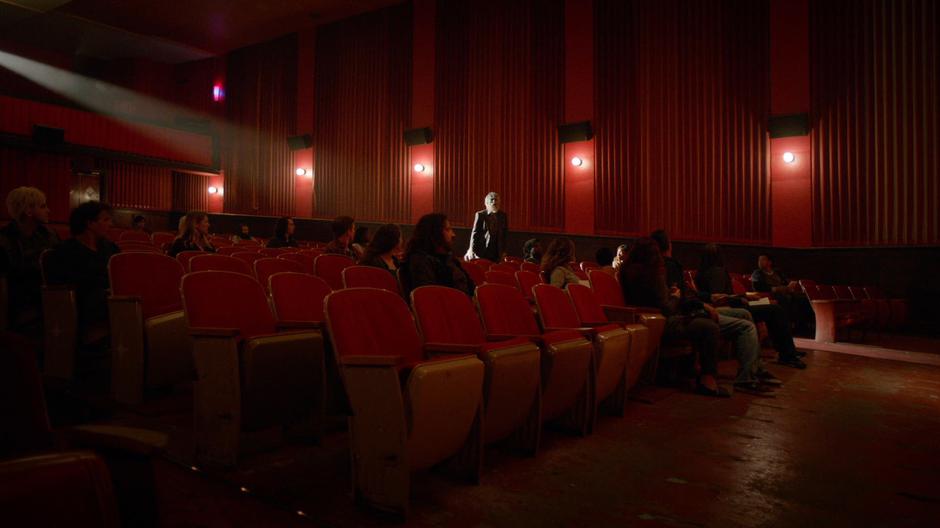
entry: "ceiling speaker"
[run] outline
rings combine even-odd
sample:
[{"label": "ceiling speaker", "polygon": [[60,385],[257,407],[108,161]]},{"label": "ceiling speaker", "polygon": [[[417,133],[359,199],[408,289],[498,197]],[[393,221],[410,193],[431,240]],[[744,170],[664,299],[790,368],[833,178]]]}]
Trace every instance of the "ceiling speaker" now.
[{"label": "ceiling speaker", "polygon": [[424,128],[419,128],[407,130],[404,133],[404,140],[407,146],[413,146],[427,144],[433,142],[433,135],[431,127],[422,127]]},{"label": "ceiling speaker", "polygon": [[804,113],[792,114],[787,115],[771,116],[768,123],[768,127],[771,138],[777,138],[808,135],[810,131],[808,115]]},{"label": "ceiling speaker", "polygon": [[300,150],[312,147],[312,136],[308,134],[301,135],[291,136],[287,138],[288,144],[291,150]]},{"label": "ceiling speaker", "polygon": [[51,127],[42,125],[34,124],[32,137],[34,142],[38,145],[48,147],[60,146],[64,144],[64,129]]},{"label": "ceiling speaker", "polygon": [[561,125],[558,127],[559,139],[561,143],[566,143],[591,140],[593,137],[593,131],[590,121],[582,121],[584,122],[579,122]]}]

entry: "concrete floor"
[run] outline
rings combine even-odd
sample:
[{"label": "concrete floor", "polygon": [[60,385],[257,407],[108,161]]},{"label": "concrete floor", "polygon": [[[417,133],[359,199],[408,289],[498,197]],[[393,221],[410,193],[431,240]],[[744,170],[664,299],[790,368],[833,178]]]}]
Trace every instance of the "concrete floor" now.
[{"label": "concrete floor", "polygon": [[[415,475],[410,526],[806,526],[940,526],[940,367],[824,352],[811,352],[805,372],[769,365],[786,383],[773,399],[739,394],[726,401],[673,391],[652,404],[632,403],[625,418],[602,417],[593,435],[582,439],[548,431],[537,458],[520,458],[498,448],[487,450],[483,480],[479,486],[464,485],[434,471]],[[158,472],[164,526],[246,526],[253,525],[386,526],[393,521],[354,509],[349,489],[348,456],[344,433],[334,433],[317,447],[292,446],[248,458],[237,472],[207,475],[170,467]],[[731,375],[735,363],[725,362],[722,370]],[[186,419],[181,417],[176,433],[184,432]]]}]

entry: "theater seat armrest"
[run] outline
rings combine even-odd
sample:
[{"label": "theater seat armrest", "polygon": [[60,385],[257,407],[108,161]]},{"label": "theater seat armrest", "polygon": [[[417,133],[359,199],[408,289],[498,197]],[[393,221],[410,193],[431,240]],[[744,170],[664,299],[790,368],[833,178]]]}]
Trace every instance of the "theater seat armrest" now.
[{"label": "theater seat armrest", "polygon": [[567,328],[551,327],[545,327],[545,332],[567,331],[572,330],[580,332],[583,335],[587,337],[592,337],[596,332],[594,328],[586,327]]},{"label": "theater seat armrest", "polygon": [[464,355],[469,354],[478,355],[482,350],[481,345],[463,344],[435,343],[424,343],[424,352],[430,357],[434,355],[441,355],[439,354],[450,355],[460,354]]},{"label": "theater seat armrest", "polygon": [[130,295],[112,295],[107,298],[111,302],[141,302],[142,300],[140,296]]},{"label": "theater seat armrest", "polygon": [[311,321],[298,321],[286,320],[277,322],[276,326],[279,331],[302,330],[318,330],[323,328],[323,323]]},{"label": "theater seat armrest", "polygon": [[201,327],[191,328],[189,334],[193,337],[237,337],[239,334],[239,330],[235,328],[223,328]]},{"label": "theater seat armrest", "polygon": [[149,456],[162,452],[168,443],[168,436],[164,433],[151,430],[118,426],[96,425],[83,425],[70,428],[62,431],[63,439],[70,448],[109,449]]},{"label": "theater seat armrest", "polygon": [[396,356],[358,355],[346,356],[339,359],[339,364],[346,366],[350,366],[355,367],[359,366],[366,367],[395,367],[401,360],[401,356]]}]

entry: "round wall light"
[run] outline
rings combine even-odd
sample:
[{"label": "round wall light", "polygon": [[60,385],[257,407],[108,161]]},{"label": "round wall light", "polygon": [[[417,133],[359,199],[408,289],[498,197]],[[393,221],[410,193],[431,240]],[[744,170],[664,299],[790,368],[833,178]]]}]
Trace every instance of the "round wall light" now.
[{"label": "round wall light", "polygon": [[307,170],[303,168],[298,168],[295,170],[295,174],[298,176],[304,176],[307,174]]},{"label": "round wall light", "polygon": [[782,157],[784,162],[789,163],[794,163],[796,159],[795,155],[791,152],[785,152]]},{"label": "round wall light", "polygon": [[214,186],[210,186],[207,190],[209,194],[216,194],[220,191],[219,190],[218,188]]},{"label": "round wall light", "polygon": [[426,168],[423,164],[419,163],[418,163],[414,165],[414,171],[419,172],[424,172]]},{"label": "round wall light", "polygon": [[571,160],[571,164],[576,167],[580,167],[583,165],[584,161],[582,158],[578,157],[573,157]]}]

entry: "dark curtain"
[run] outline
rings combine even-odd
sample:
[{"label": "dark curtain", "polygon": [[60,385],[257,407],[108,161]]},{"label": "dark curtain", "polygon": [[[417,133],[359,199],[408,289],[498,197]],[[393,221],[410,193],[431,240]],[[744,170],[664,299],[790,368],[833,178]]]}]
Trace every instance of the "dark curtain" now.
[{"label": "dark curtain", "polygon": [[296,34],[280,39],[234,51],[228,55],[226,81],[226,127],[223,133],[222,165],[225,173],[225,212],[261,215],[290,215],[293,211],[294,178],[291,153],[286,138],[295,133],[296,115],[297,43]]},{"label": "dark curtain", "polygon": [[769,4],[767,0],[700,0],[692,3],[678,0],[595,0],[596,229],[603,234],[645,234],[657,228],[666,228],[674,239],[751,243],[766,243],[770,237],[769,172],[767,124],[770,99],[769,68]]},{"label": "dark curtain", "polygon": [[203,175],[176,171],[172,171],[172,196],[173,210],[185,212],[192,211],[207,211],[209,208],[209,196],[208,192],[209,182],[209,178]]},{"label": "dark curtain", "polygon": [[107,191],[107,199],[113,207],[120,208],[167,211],[172,210],[173,180],[169,168],[123,162],[124,161],[98,160],[97,167],[103,171],[104,186]]},{"label": "dark curtain", "polygon": [[349,215],[362,220],[406,222],[410,215],[410,175],[408,151],[402,137],[411,117],[412,9],[410,3],[365,14],[322,27],[317,33],[315,67],[315,210],[318,217]]},{"label": "dark curtain", "polygon": [[935,0],[819,0],[810,3],[810,40],[813,141],[813,238],[816,246],[940,244],[940,165],[937,160],[940,149],[938,62],[940,7]]},{"label": "dark curtain", "polygon": [[500,192],[512,229],[536,229],[561,230],[564,223],[564,190],[562,150],[557,137],[557,126],[563,122],[564,112],[564,2],[560,0],[480,0],[439,2],[437,7],[436,54],[434,206],[436,210],[446,213],[454,224],[469,225],[476,210],[482,209],[485,194],[490,191]]}]

